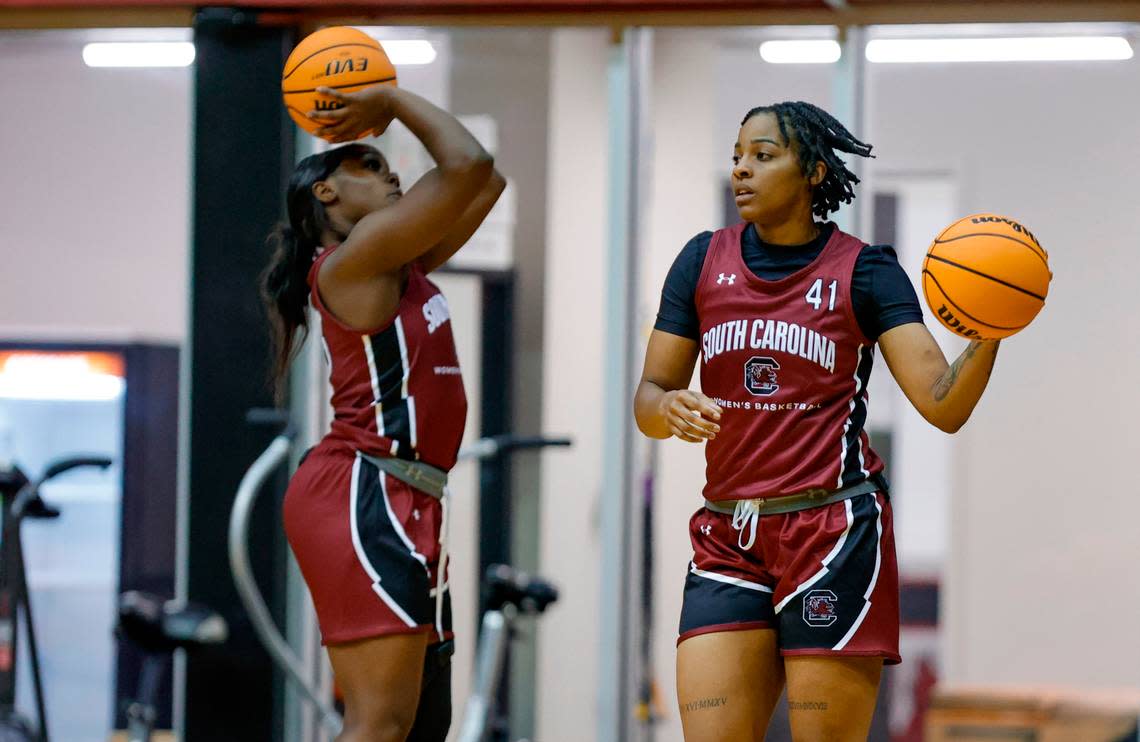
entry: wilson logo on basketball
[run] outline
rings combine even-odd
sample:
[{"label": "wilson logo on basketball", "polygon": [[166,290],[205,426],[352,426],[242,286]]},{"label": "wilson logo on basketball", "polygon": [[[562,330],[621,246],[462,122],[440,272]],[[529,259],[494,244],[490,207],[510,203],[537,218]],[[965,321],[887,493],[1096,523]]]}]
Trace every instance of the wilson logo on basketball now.
[{"label": "wilson logo on basketball", "polygon": [[942,305],[937,311],[939,317],[945,326],[965,338],[971,339],[979,336],[979,331],[967,327],[960,319],[956,317],[946,305]]},{"label": "wilson logo on basketball", "polygon": [[1008,225],[1017,232],[1024,234],[1030,238],[1036,245],[1041,246],[1036,237],[1026,228],[1022,225],[1010,219],[1003,217],[986,215],[971,218],[971,222],[975,224],[990,223],[1003,223]]}]

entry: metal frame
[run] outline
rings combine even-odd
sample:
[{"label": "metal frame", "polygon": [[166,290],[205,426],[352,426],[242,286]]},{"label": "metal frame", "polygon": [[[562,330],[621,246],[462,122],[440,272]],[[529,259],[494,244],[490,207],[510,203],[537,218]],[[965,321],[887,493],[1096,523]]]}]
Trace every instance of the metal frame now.
[{"label": "metal frame", "polygon": [[[1130,0],[996,0],[985,4],[960,0],[945,3],[875,2],[838,3],[819,0],[812,6],[793,8],[695,0],[684,4],[651,0],[620,3],[565,0],[538,0],[534,2],[488,3],[481,8],[472,3],[461,4],[452,0],[404,0],[384,5],[382,11],[373,3],[366,7],[348,2],[322,4],[298,1],[263,3],[245,2],[246,7],[260,4],[259,22],[268,25],[296,25],[303,28],[323,24],[441,25],[452,26],[614,26],[694,26],[823,25],[860,26],[922,23],[1005,22],[1075,22],[1140,21],[1140,4]],[[197,6],[188,2],[157,0],[102,0],[97,7],[95,2],[15,0],[0,0],[0,29],[128,27],[191,27]]]},{"label": "metal frame", "polygon": [[652,70],[650,61],[652,30],[640,28],[615,33],[607,69],[609,100],[608,248],[606,266],[606,324],[603,412],[601,523],[602,561],[600,616],[598,700],[598,739],[622,742],[635,738],[635,700],[642,673],[635,665],[640,661],[638,633],[644,629],[634,620],[640,609],[632,597],[639,587],[641,562],[634,555],[640,552],[641,520],[633,516],[638,490],[633,477],[634,431],[632,408],[637,348],[629,340],[637,336],[638,266],[641,249],[640,217],[645,211],[646,195],[638,176],[645,159],[641,153],[649,118],[648,92]]}]

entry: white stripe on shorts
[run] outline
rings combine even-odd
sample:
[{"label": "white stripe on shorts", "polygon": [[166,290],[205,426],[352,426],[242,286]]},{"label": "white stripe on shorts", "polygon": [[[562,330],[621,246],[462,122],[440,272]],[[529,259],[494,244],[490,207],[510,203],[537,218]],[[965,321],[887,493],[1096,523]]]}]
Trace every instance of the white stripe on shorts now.
[{"label": "white stripe on shorts", "polygon": [[875,499],[875,506],[877,511],[876,530],[876,559],[874,571],[868,587],[864,595],[865,603],[857,619],[845,636],[834,646],[832,650],[842,650],[854,636],[871,608],[870,598],[875,588],[879,574],[881,561],[882,509],[878,501],[877,495],[873,495]]},{"label": "white stripe on shorts", "polygon": [[691,562],[690,572],[695,575],[704,578],[760,592],[772,593],[773,589],[763,585],[745,580],[699,569],[696,567],[695,563]]}]

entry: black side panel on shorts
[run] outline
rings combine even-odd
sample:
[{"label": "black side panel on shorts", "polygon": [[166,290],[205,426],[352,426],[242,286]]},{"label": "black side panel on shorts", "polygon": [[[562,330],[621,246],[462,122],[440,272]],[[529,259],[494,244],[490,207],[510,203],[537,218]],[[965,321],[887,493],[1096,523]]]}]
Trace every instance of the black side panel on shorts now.
[{"label": "black side panel on shorts", "polygon": [[775,619],[771,593],[759,591],[696,575],[690,569],[686,579],[679,631],[680,635],[705,627],[747,623],[766,622],[775,628]]},{"label": "black side panel on shorts", "polygon": [[357,484],[356,529],[361,547],[372,568],[380,577],[379,586],[417,625],[434,624],[435,601],[428,595],[432,587],[427,569],[413,555],[399,534],[388,512],[385,494],[380,483],[380,471],[372,464],[361,459]]},{"label": "black side panel on shorts", "polygon": [[876,495],[860,495],[851,500],[853,522],[843,547],[828,566],[828,572],[810,587],[794,597],[779,613],[782,650],[809,649],[830,649],[840,642],[860,617],[866,602],[864,598],[875,572],[880,547],[878,530],[879,524]]}]

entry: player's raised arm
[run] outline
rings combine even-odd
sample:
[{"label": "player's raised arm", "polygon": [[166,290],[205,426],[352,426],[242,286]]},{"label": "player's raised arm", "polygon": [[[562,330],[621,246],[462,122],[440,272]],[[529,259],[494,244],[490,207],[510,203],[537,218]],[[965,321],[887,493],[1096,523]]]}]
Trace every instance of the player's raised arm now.
[{"label": "player's raised arm", "polygon": [[389,207],[366,214],[353,227],[329,265],[331,274],[346,277],[373,277],[394,271],[419,258],[442,241],[452,230],[484,190],[493,173],[493,159],[473,136],[450,114],[411,92],[395,88],[379,86],[348,95],[325,91],[343,101],[343,108],[318,114],[329,124],[318,133],[335,141],[354,139],[364,132],[385,129],[393,119],[399,119],[422,142],[437,164]]}]

